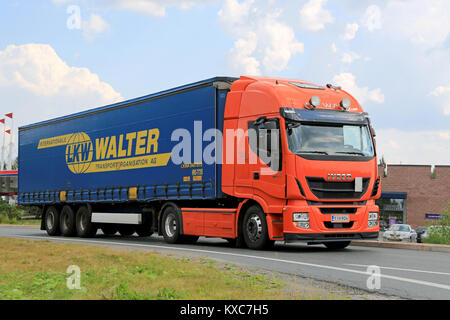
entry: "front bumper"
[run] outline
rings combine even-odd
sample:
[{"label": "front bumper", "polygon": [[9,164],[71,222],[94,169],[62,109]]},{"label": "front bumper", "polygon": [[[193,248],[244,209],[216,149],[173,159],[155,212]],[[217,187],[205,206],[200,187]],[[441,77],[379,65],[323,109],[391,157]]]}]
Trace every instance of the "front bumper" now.
[{"label": "front bumper", "polygon": [[331,242],[342,241],[365,240],[377,240],[379,236],[379,232],[363,232],[361,233],[331,233],[309,234],[303,234],[285,233],[284,238],[287,243],[298,242],[316,243]]}]

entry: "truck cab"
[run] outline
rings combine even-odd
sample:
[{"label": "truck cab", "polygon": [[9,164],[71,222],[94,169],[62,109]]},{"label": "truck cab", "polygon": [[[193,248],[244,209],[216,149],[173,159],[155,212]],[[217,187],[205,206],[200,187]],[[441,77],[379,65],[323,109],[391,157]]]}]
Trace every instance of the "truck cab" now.
[{"label": "truck cab", "polygon": [[[222,185],[224,193],[238,198],[256,202],[266,214],[268,234],[271,240],[302,241],[310,244],[323,243],[329,247],[345,247],[351,240],[366,239],[377,239],[379,230],[378,221],[379,210],[375,203],[381,191],[378,173],[374,134],[369,118],[355,98],[340,88],[331,85],[321,86],[302,81],[251,77],[243,77],[234,82],[228,94],[224,120],[224,155],[235,154],[233,163],[224,160],[222,171],[223,180]],[[243,231],[258,230],[258,219],[244,223]],[[230,138],[236,128],[239,132]]]}]

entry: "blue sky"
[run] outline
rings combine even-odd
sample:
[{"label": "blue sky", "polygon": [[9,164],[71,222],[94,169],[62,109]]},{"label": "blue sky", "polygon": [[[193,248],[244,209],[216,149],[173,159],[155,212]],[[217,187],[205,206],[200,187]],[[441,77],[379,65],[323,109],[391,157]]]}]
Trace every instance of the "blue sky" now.
[{"label": "blue sky", "polygon": [[154,92],[218,75],[261,75],[302,79],[322,84],[333,83],[342,86],[357,98],[372,117],[378,134],[377,139],[379,154],[383,154],[389,163],[450,164],[450,0],[432,0],[425,2],[418,0],[295,0],[43,0],[35,1],[5,0],[0,3],[0,93],[2,97],[0,112],[14,112],[18,126]]}]

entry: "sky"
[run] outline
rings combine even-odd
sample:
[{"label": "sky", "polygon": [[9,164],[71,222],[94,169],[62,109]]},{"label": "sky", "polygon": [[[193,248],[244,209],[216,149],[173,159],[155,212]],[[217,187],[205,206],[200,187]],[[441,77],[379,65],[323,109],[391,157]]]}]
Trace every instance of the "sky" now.
[{"label": "sky", "polygon": [[217,76],[259,75],[304,80],[323,85],[329,83],[340,86],[356,97],[371,117],[375,128],[378,153],[388,163],[450,165],[450,14],[450,1],[444,0],[281,0],[1,0],[0,8],[0,110],[3,114],[14,112],[14,141],[17,145],[17,127],[28,124],[152,93],[177,86]]}]

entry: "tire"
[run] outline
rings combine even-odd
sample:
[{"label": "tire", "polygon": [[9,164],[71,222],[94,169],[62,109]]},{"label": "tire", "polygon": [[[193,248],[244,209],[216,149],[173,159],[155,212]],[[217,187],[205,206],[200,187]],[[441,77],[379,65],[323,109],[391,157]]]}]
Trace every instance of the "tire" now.
[{"label": "tire", "polygon": [[60,214],[59,210],[55,207],[53,206],[49,206],[51,207],[48,207],[43,218],[44,226],[45,230],[46,230],[48,235],[51,236],[58,236],[61,234],[60,227]]},{"label": "tire", "polygon": [[243,221],[242,231],[244,240],[249,249],[260,250],[268,248],[273,245],[274,241],[270,240],[268,233],[267,223],[265,214],[260,207],[255,205],[248,208],[245,214]]},{"label": "tire", "polygon": [[237,238],[225,238],[223,239],[227,240],[231,247],[236,248],[244,248],[245,246],[245,244],[241,236]]},{"label": "tire", "polygon": [[172,206],[168,206],[164,211],[162,218],[161,227],[164,240],[168,243],[173,244],[182,242],[182,237],[180,233],[180,225],[181,225],[178,211]]},{"label": "tire", "polygon": [[194,244],[198,241],[199,237],[200,236],[193,236],[183,235],[180,242],[184,244]]},{"label": "tire", "polygon": [[135,225],[119,225],[118,227],[118,231],[120,234],[120,235],[125,237],[133,235],[136,231]]},{"label": "tire", "polygon": [[84,206],[79,206],[81,207],[77,210],[76,219],[76,225],[77,235],[82,238],[86,238],[93,237],[96,235],[98,229],[97,225],[91,222],[91,211],[90,207]]},{"label": "tire", "polygon": [[150,218],[152,217],[144,216],[143,217],[143,223],[140,225],[135,226],[136,232],[137,233],[139,237],[148,237],[152,235],[153,234],[152,225],[152,221]]},{"label": "tire", "polygon": [[118,228],[117,225],[113,224],[106,224],[101,227],[101,230],[105,236],[113,236],[118,232]]},{"label": "tire", "polygon": [[328,249],[333,250],[340,250],[345,248],[350,245],[351,241],[343,241],[339,242],[332,242],[324,243],[324,244]]},{"label": "tire", "polygon": [[60,230],[62,235],[66,237],[71,237],[76,235],[75,216],[75,214],[71,206],[67,205],[65,205],[62,209],[60,215]]}]

